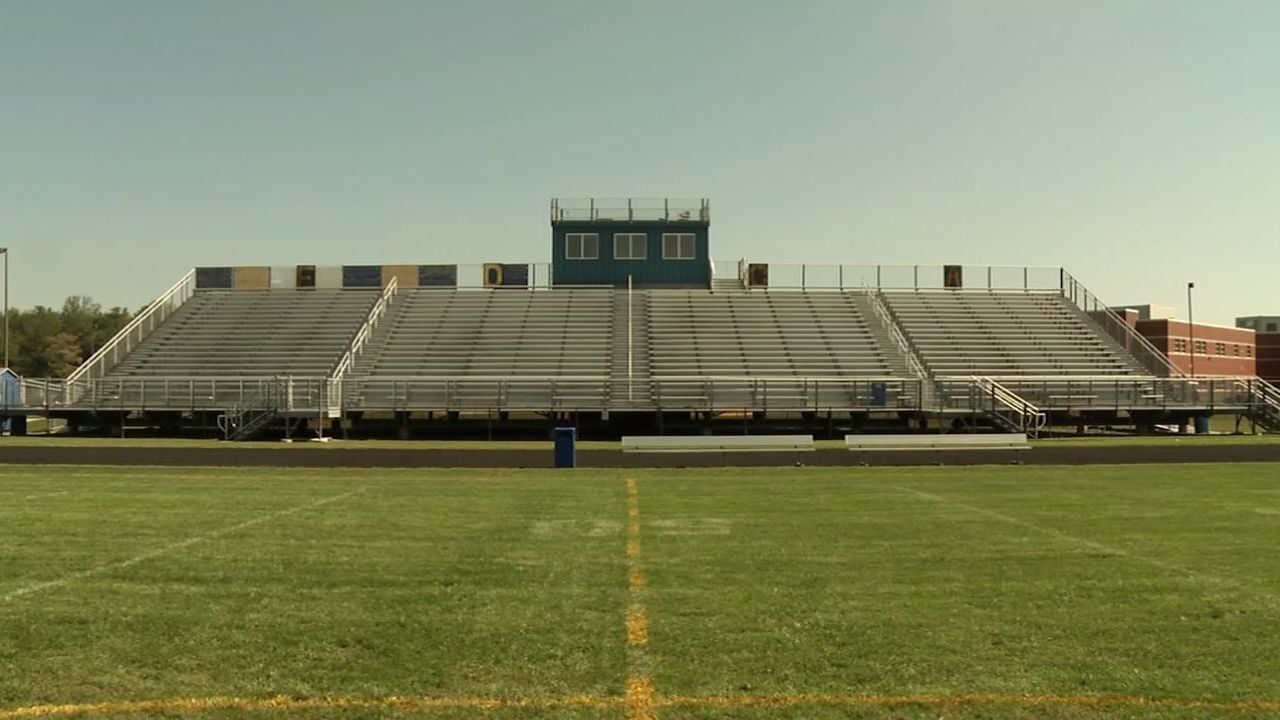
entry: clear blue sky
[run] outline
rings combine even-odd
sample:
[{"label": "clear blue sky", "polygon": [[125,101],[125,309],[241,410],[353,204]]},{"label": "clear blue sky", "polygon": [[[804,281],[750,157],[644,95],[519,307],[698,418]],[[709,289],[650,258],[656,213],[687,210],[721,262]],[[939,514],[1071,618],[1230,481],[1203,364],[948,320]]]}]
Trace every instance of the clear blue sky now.
[{"label": "clear blue sky", "polygon": [[67,294],[88,294],[105,305],[145,303],[193,265],[240,264],[543,261],[550,255],[546,203],[553,196],[709,196],[714,256],[779,262],[1062,264],[1107,301],[1185,305],[1185,282],[1196,280],[1196,319],[1229,324],[1235,315],[1280,313],[1280,2],[1260,1],[883,2],[762,0],[429,2],[0,0],[0,244],[12,248],[13,304],[58,304]]}]

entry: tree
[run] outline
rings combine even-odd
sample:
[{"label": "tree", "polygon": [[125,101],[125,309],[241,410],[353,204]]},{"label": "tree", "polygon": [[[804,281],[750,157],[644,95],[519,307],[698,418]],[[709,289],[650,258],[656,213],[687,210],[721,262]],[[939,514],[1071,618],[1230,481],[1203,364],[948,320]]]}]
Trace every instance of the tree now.
[{"label": "tree", "polygon": [[10,309],[9,340],[11,369],[26,377],[65,377],[106,343],[133,317],[126,307],[114,307],[106,311],[89,297],[76,295],[66,298],[60,311],[40,305],[28,310]]}]

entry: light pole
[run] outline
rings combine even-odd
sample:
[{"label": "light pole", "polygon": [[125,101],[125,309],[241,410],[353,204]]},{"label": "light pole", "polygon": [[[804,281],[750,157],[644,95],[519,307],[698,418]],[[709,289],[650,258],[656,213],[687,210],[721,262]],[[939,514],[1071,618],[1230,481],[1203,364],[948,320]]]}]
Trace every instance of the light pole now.
[{"label": "light pole", "polygon": [[1192,302],[1192,291],[1196,289],[1196,283],[1187,283],[1187,333],[1189,337],[1190,345],[1190,351],[1192,351],[1192,378],[1196,377],[1196,314],[1193,309]]},{"label": "light pole", "polygon": [[4,257],[4,266],[3,275],[4,283],[3,312],[4,316],[3,327],[4,336],[3,341],[3,368],[9,368],[9,306],[8,299],[9,291],[8,268],[8,247],[0,247],[0,252]]}]

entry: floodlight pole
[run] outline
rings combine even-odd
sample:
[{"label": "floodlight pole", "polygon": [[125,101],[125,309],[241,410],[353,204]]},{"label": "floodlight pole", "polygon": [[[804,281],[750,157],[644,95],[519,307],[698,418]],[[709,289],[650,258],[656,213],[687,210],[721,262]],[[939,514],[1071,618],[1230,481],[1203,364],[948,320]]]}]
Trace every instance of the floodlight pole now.
[{"label": "floodlight pole", "polygon": [[8,260],[9,256],[7,247],[0,247],[0,252],[4,257],[4,265],[3,274],[4,284],[3,307],[4,318],[3,325],[4,338],[3,341],[3,368],[9,368],[9,339],[10,317],[8,295],[9,297]]},{"label": "floodlight pole", "polygon": [[1187,289],[1188,324],[1189,338],[1190,362],[1190,376],[1195,378],[1195,355],[1196,351],[1194,329],[1194,321],[1192,291],[1194,288],[1194,282],[1187,282]]}]

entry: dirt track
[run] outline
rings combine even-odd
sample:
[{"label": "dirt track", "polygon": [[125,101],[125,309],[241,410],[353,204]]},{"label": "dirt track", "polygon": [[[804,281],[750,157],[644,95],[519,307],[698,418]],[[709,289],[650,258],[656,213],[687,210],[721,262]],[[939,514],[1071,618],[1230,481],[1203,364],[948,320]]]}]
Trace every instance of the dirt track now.
[{"label": "dirt track", "polygon": [[[582,450],[577,457],[579,467],[706,467],[729,466],[852,466],[967,465],[992,464],[1063,465],[1255,462],[1280,462],[1280,444],[1260,445],[1189,445],[1037,447],[1019,451],[984,451],[980,450],[851,452],[844,450],[820,450],[812,452],[743,452],[628,454],[611,450]],[[420,468],[429,467],[553,467],[553,456],[550,450],[377,449],[333,449],[299,450],[222,447],[199,448],[77,447],[0,446],[0,464],[142,465],[163,466]]]}]

